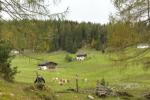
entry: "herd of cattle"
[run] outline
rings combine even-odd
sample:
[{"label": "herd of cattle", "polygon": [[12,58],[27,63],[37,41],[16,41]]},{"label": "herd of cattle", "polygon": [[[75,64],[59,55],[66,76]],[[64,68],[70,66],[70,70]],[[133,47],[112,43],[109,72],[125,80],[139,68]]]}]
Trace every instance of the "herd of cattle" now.
[{"label": "herd of cattle", "polygon": [[[62,86],[63,85],[67,84],[71,82],[72,81],[68,79],[55,77],[56,78],[52,78],[52,81],[57,83]],[[88,81],[87,78],[82,79],[83,82],[87,82]]]}]

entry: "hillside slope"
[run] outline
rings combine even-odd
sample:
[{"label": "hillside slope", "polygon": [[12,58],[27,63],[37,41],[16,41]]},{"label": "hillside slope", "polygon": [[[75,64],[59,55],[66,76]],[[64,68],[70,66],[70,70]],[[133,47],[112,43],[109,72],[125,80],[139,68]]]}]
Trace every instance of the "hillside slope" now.
[{"label": "hillside slope", "polygon": [[[111,88],[115,88],[117,90],[130,92],[133,95],[135,99],[131,98],[131,100],[137,100],[137,98],[140,98],[139,100],[144,100],[140,97],[143,97],[143,94],[149,92],[150,88],[150,69],[145,67],[144,66],[145,61],[148,62],[150,57],[150,53],[149,51],[139,56],[131,59],[132,54],[137,55],[142,50],[138,50],[135,48],[131,48],[124,51],[118,52],[108,53],[102,54],[101,52],[93,50],[82,50],[78,52],[80,52],[84,51],[88,54],[88,58],[84,61],[77,61],[69,62],[65,61],[65,57],[68,53],[62,51],[50,53],[39,53],[27,54],[32,57],[43,59],[49,61],[53,61],[58,63],[57,69],[55,70],[50,70],[44,71],[38,70],[37,64],[41,62],[33,59],[30,59],[21,55],[19,55],[13,60],[12,64],[13,66],[17,66],[19,71],[21,72],[16,75],[16,81],[18,82],[22,82],[28,84],[32,84],[37,72],[44,77],[46,81],[46,85],[52,88],[56,93],[58,100],[87,100],[87,95],[89,94],[82,95],[84,94],[68,93],[61,93],[71,88],[75,89],[75,75],[78,74],[79,76],[79,84],[80,90],[90,89],[91,88],[95,88],[96,86],[96,81],[101,79],[104,78]],[[59,81],[55,81],[56,77],[58,79],[67,79],[71,82],[63,85],[59,85]],[[128,60],[123,60],[119,61],[118,58],[131,58]],[[116,98],[112,99],[113,98],[108,98],[105,100],[116,100]],[[75,57],[75,55],[69,54]],[[83,81],[86,79],[88,81]],[[102,99],[97,99],[100,100]]]},{"label": "hillside slope", "polygon": [[18,83],[9,83],[1,79],[0,82],[0,100],[54,100],[55,97],[54,96],[52,92],[50,91],[52,90],[41,91],[33,89],[35,88],[31,85],[33,84]]}]

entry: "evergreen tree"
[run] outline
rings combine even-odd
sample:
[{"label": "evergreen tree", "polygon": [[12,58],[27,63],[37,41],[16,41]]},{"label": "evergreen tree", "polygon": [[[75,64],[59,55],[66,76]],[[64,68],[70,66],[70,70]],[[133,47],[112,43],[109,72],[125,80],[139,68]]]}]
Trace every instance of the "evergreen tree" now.
[{"label": "evergreen tree", "polygon": [[5,80],[9,81],[13,81],[14,77],[14,76],[17,72],[17,68],[16,67],[12,68],[11,69],[10,62],[11,62],[10,55],[11,48],[9,43],[5,41],[2,41],[1,39],[0,44],[0,77],[4,79]]}]

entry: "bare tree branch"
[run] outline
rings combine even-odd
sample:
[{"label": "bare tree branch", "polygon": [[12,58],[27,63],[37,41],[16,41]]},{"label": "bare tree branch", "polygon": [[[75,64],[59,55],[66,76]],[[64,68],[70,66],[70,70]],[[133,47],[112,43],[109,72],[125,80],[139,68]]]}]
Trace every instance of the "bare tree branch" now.
[{"label": "bare tree branch", "polygon": [[[49,4],[46,3],[49,1],[45,0],[0,0],[0,13],[6,13],[10,18],[15,19],[41,19],[56,18],[62,18],[67,14],[69,9],[67,8],[65,11],[57,13],[50,13],[50,10],[47,8],[49,8]],[[58,2],[58,0],[53,0],[53,1],[56,5],[56,2]],[[1,20],[3,16],[2,14],[1,14]],[[52,0],[48,0],[51,1],[52,1]]]}]

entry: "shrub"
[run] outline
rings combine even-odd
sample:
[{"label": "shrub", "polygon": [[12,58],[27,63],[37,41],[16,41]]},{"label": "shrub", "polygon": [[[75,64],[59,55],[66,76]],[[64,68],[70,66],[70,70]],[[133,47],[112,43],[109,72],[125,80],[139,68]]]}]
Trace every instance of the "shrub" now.
[{"label": "shrub", "polygon": [[106,86],[106,82],[104,78],[102,79],[101,80],[100,84],[104,86]]},{"label": "shrub", "polygon": [[73,61],[73,57],[68,54],[65,56],[65,60],[68,62],[72,62]]},{"label": "shrub", "polygon": [[11,60],[12,57],[10,55],[11,47],[9,42],[4,41],[0,40],[0,77],[7,81],[13,81],[14,77],[14,76],[17,72],[17,67],[12,68],[10,67],[11,65],[10,66]]}]

